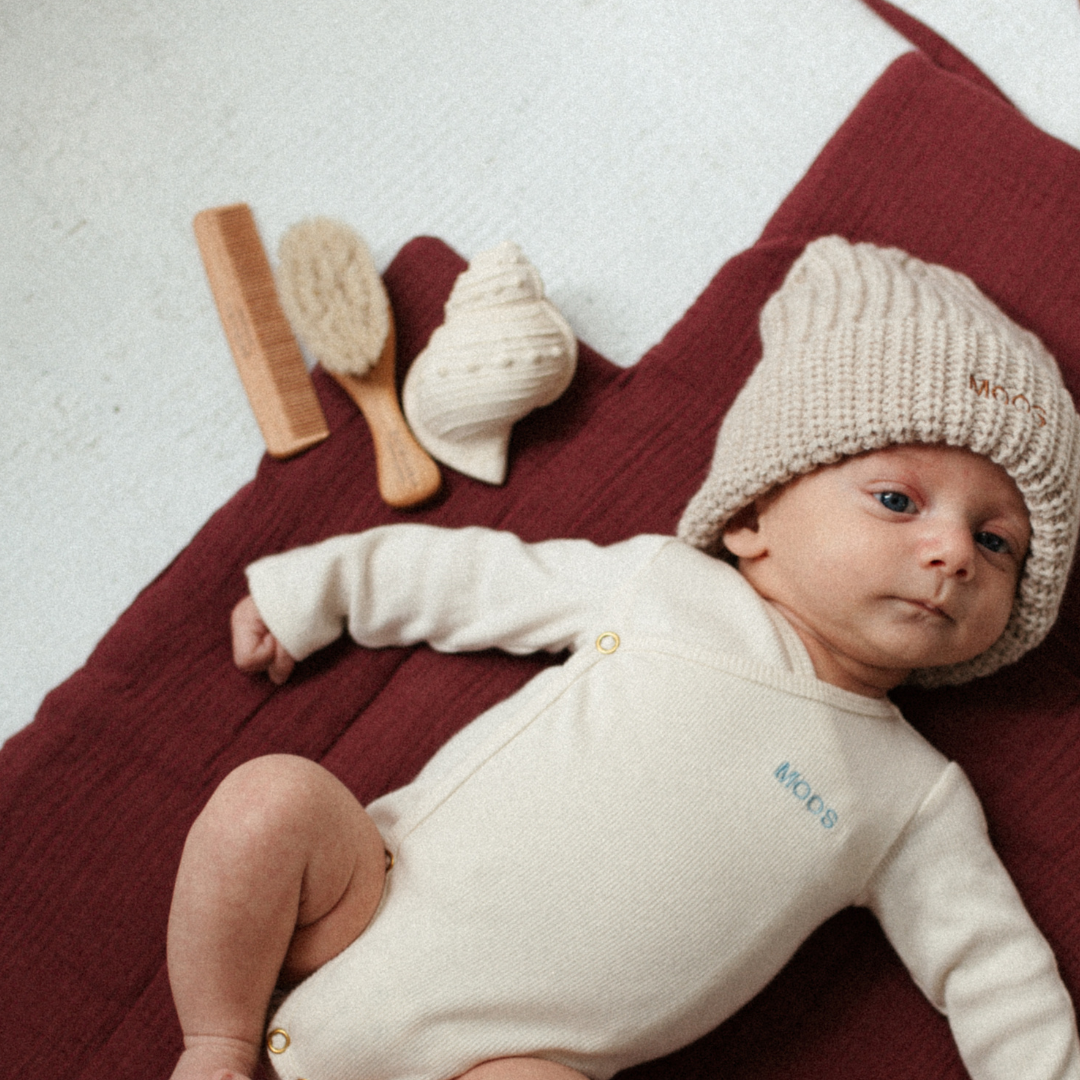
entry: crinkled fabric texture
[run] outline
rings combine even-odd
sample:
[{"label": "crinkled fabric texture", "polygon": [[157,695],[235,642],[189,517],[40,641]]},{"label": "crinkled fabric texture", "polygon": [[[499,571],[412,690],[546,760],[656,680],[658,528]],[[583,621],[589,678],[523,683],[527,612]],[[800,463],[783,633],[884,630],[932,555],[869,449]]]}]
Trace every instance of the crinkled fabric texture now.
[{"label": "crinkled fabric texture", "polygon": [[[268,461],[118,621],[83,669],[47,697],[35,722],[0,753],[0,904],[9,933],[0,936],[0,1031],[4,1074],[50,1080],[168,1077],[181,1047],[165,968],[165,929],[173,879],[186,831],[216,783],[235,765],[264,752],[293,752],[323,762],[366,802],[410,779],[450,734],[536,673],[543,661],[488,654],[443,657],[428,650],[363,650],[343,641],[314,656],[281,690],[236,672],[229,653],[228,612],[244,590],[243,567],[261,555],[398,518],[377,497],[369,439],[362,420],[335,384],[319,373],[316,382],[333,432],[328,442],[289,462]],[[670,532],[706,474],[720,419],[760,355],[758,313],[810,238],[835,233],[902,249],[962,271],[1055,354],[1072,394],[1080,388],[1080,153],[1039,132],[995,94],[912,53],[890,66],[778,211],[757,245],[726,264],[682,320],[632,369],[620,371],[583,346],[574,384],[558,402],[515,426],[506,487],[492,488],[448,471],[443,496],[411,520],[507,527],[529,540],[573,534],[606,543],[645,531]],[[1055,631],[1020,663],[963,688],[901,694],[905,716],[968,772],[986,807],[996,845],[1057,955],[1067,986],[1080,997],[1080,926],[1074,905],[1080,874],[1080,646],[1080,592],[1072,581]],[[959,1080],[965,1076],[944,1021],[921,997],[868,914],[846,911],[816,933],[766,991],[715,1032],[671,1058],[636,1068],[637,1077],[857,1080],[887,1064],[895,1080]],[[443,304],[464,262],[436,240],[407,244],[386,274],[405,369],[441,320]]]}]

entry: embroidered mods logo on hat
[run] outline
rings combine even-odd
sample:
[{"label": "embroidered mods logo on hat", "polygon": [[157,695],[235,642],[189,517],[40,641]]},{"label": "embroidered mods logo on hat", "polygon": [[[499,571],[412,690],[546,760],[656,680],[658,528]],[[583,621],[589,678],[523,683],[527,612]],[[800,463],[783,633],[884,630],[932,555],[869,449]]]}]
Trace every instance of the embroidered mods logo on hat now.
[{"label": "embroidered mods logo on hat", "polygon": [[1080,525],[1080,420],[1054,360],[1036,336],[1014,323],[964,275],[895,250],[831,236],[810,243],[763,309],[759,320],[764,354],[723,421],[708,477],[683,514],[677,534],[692,545],[719,553],[723,527],[737,510],[772,488],[817,467],[857,453],[903,443],[943,443],[967,448],[1000,464],[1013,479],[1027,504],[1033,536],[1012,617],[1002,637],[985,653],[959,666],[922,671],[915,679],[925,685],[963,682],[1016,660],[1046,636],[1059,608]]}]

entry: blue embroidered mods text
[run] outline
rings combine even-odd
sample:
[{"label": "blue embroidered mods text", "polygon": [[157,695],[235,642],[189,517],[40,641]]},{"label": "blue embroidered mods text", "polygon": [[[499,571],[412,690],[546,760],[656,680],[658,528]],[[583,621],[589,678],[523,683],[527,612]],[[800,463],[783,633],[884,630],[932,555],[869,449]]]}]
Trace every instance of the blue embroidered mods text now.
[{"label": "blue embroidered mods text", "polygon": [[815,816],[823,828],[832,829],[838,824],[838,811],[827,807],[823,798],[813,788],[809,781],[793,768],[789,762],[784,762],[775,770],[774,775],[784,788],[803,804],[806,810]]}]

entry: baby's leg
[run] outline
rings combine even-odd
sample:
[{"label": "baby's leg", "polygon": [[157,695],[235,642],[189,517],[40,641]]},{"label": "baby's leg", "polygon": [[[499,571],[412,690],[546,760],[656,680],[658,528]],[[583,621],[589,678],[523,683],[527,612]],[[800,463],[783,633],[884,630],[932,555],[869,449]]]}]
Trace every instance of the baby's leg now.
[{"label": "baby's leg", "polygon": [[349,790],[321,766],[302,758],[278,755],[255,759],[231,772],[217,789],[189,832],[180,865],[169,919],[167,967],[186,1048],[173,1074],[174,1080],[209,1080],[226,1070],[248,1077],[259,1058],[268,1003],[279,977],[292,984],[315,970],[354,940],[370,920],[380,901],[385,875],[385,846],[374,824]]},{"label": "baby's leg", "polygon": [[542,1059],[526,1057],[511,1057],[492,1060],[481,1064],[463,1074],[457,1080],[586,1080],[583,1074],[569,1067]]}]

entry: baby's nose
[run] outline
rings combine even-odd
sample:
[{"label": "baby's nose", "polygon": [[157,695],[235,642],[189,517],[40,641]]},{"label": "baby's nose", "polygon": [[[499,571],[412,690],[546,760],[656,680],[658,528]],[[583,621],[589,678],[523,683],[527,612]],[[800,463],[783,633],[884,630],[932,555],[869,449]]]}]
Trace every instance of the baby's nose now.
[{"label": "baby's nose", "polygon": [[975,546],[974,539],[966,524],[941,523],[934,531],[927,547],[927,560],[930,565],[959,578],[966,578],[972,573],[974,566]]}]

